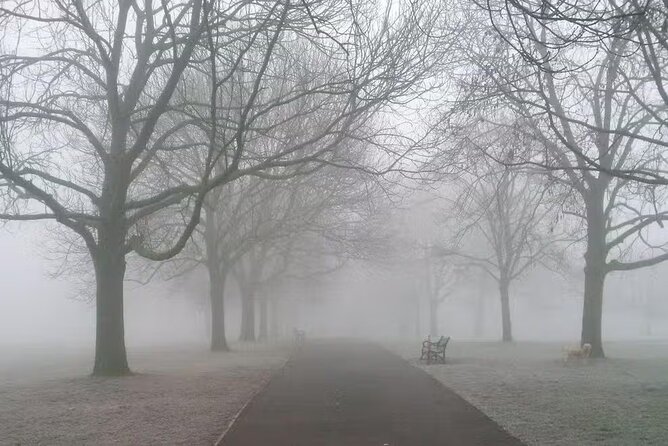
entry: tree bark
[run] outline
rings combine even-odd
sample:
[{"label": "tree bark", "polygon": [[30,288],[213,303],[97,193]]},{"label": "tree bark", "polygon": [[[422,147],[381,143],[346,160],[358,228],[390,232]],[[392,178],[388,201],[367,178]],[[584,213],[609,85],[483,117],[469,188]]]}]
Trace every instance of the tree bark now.
[{"label": "tree bark", "polygon": [[96,343],[93,376],[113,376],[130,374],[127,358],[124,335],[124,286],[127,225],[125,217],[125,205],[129,180],[129,166],[116,154],[120,152],[118,143],[112,143],[112,153],[110,162],[105,167],[104,185],[100,199],[99,213],[101,222],[98,228],[98,238],[96,247],[90,246],[96,276]]},{"label": "tree bark", "polygon": [[246,286],[241,286],[241,304],[242,302],[241,311],[241,324],[240,341],[254,342],[256,340],[255,331],[255,301],[254,290]]},{"label": "tree bark", "polygon": [[266,297],[262,297],[259,301],[260,315],[259,332],[258,336],[258,340],[263,341],[268,341],[268,300]]},{"label": "tree bark", "polygon": [[211,351],[229,351],[229,347],[226,340],[225,327],[224,295],[227,276],[227,270],[219,251],[217,240],[218,234],[217,217],[215,209],[208,205],[206,209],[204,223],[206,256],[207,260],[206,264],[209,276],[209,293],[211,312],[210,345]]},{"label": "tree bark", "polygon": [[124,336],[124,278],[126,266],[124,248],[124,232],[122,228],[109,228],[100,230],[100,238],[97,250],[94,256],[94,262],[96,282],[96,333],[95,356],[93,375],[100,376],[114,376],[130,374],[127,358]]},{"label": "tree bark", "polygon": [[587,246],[585,254],[585,265],[584,270],[585,278],[581,341],[581,345],[587,343],[592,346],[591,357],[598,358],[605,358],[602,342],[602,317],[604,284],[607,273],[606,264],[607,257],[605,220],[603,206],[603,197],[593,193],[587,201]]},{"label": "tree bark", "polygon": [[210,294],[211,314],[211,351],[229,351],[229,347],[227,343],[225,330],[224,294],[226,279],[226,274],[220,271],[220,266],[209,265]]},{"label": "tree bark", "polygon": [[585,266],[585,288],[582,327],[581,345],[587,343],[592,346],[591,357],[600,358],[605,357],[602,345],[602,306],[605,274],[601,272],[597,265],[593,265],[589,263]]},{"label": "tree bark", "polygon": [[501,305],[502,327],[502,342],[513,342],[512,333],[511,316],[509,298],[509,290],[510,284],[509,280],[502,278],[499,282],[499,286]]}]

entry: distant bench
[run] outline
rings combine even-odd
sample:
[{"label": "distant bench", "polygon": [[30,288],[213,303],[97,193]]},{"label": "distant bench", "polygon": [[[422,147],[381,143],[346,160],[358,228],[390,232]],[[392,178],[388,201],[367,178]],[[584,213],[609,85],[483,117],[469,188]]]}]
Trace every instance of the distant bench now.
[{"label": "distant bench", "polygon": [[441,336],[437,342],[433,342],[429,336],[422,344],[421,356],[420,360],[426,360],[428,364],[435,362],[439,362],[445,364],[445,351],[448,343],[450,339],[450,337]]},{"label": "distant bench", "polygon": [[294,337],[296,344],[300,345],[304,343],[306,339],[306,333],[304,330],[300,330],[295,328],[293,331],[294,333]]}]

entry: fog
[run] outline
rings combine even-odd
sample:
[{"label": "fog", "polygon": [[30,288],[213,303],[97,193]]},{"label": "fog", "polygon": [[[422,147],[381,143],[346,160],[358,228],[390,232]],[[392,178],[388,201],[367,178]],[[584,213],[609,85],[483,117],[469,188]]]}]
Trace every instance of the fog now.
[{"label": "fog", "polygon": [[49,271],[54,265],[42,257],[37,248],[40,238],[44,236],[34,227],[23,226],[4,229],[0,235],[3,247],[1,272],[4,289],[1,305],[0,316],[1,344],[6,345],[38,345],[42,344],[66,347],[70,345],[90,345],[92,332],[94,333],[94,312],[90,305],[74,300],[75,290],[64,280],[51,279]]},{"label": "fog", "polygon": [[668,139],[668,1],[572,2],[525,0],[185,0],[181,1],[97,0],[40,1],[0,0],[0,431],[0,443],[23,444],[395,445],[668,445]]},{"label": "fog", "polygon": [[[415,282],[421,279],[420,272],[396,274],[384,266],[358,260],[305,286],[299,283],[280,296],[285,302],[282,325],[276,329],[282,338],[291,338],[293,327],[301,327],[315,337],[361,337],[374,339],[421,338],[429,333],[428,301],[415,288]],[[65,275],[52,277],[60,262],[45,258],[44,251],[39,249],[48,236],[40,225],[6,226],[2,232],[2,282],[5,286],[0,304],[0,344],[7,347],[85,348],[92,351],[94,345],[95,319],[94,303],[86,296],[75,278]],[[206,347],[209,340],[208,284],[204,271],[196,271],[181,278],[166,280],[159,278],[146,285],[126,282],[126,340],[128,347],[196,345]],[[582,297],[580,264],[574,264],[574,277],[567,278],[545,269],[536,270],[514,286],[511,305],[515,338],[519,341],[548,341],[575,342],[581,328]],[[668,340],[668,301],[664,298],[668,284],[668,266],[659,265],[649,269],[612,275],[607,283],[603,331],[607,340]],[[444,332],[458,339],[498,340],[501,332],[500,306],[497,288],[483,273],[477,272],[472,282],[459,285],[438,310],[439,324]],[[240,308],[238,291],[232,289],[227,302],[227,336],[231,339],[238,337]]]}]

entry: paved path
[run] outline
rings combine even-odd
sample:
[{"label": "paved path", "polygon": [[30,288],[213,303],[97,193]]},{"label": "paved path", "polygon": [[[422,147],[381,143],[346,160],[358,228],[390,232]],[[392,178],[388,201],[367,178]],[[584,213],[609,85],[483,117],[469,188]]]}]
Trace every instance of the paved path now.
[{"label": "paved path", "polygon": [[220,443],[225,446],[410,446],[522,446],[521,442],[508,434],[481,412],[421,370],[412,366],[397,356],[373,344],[349,342],[321,342],[306,344],[269,383],[244,410]]}]

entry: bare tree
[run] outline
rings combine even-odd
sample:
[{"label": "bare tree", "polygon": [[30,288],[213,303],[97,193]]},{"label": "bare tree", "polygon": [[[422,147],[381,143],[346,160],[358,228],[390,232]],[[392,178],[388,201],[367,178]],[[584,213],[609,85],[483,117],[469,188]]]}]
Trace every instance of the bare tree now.
[{"label": "bare tree", "polygon": [[[439,250],[440,254],[456,259],[460,263],[481,268],[494,280],[498,287],[501,306],[502,338],[504,342],[512,341],[512,330],[510,300],[510,289],[513,282],[520,278],[535,266],[541,264],[554,268],[558,266],[559,252],[557,244],[564,237],[554,227],[554,218],[561,204],[552,197],[541,176],[502,166],[488,158],[478,156],[468,172],[459,177],[459,195],[446,210],[452,235]],[[517,143],[511,137],[503,143],[512,145]]]},{"label": "bare tree", "polygon": [[[0,87],[1,123],[15,138],[4,145],[0,165],[6,209],[1,218],[8,220],[53,220],[79,235],[90,254],[95,271],[97,320],[94,375],[129,373],[124,340],[123,291],[127,255],[132,252],[152,260],[166,260],[181,251],[198,225],[207,192],[246,175],[259,175],[271,169],[293,170],[304,164],[338,163],[328,155],[353,127],[360,126],[383,106],[411,95],[430,70],[436,52],[430,30],[440,19],[434,5],[389,12],[379,22],[360,6],[346,2],[269,2],[188,0],[177,4],[131,1],[5,2],[0,10],[0,23],[5,26]],[[300,95],[318,95],[324,109],[334,100],[347,106],[333,113],[316,142],[308,135],[296,135],[294,143],[258,153],[248,151],[249,130],[274,116],[270,113]],[[282,93],[264,89],[264,81],[273,73],[272,59],[283,36],[304,35],[309,45],[326,49],[333,62],[325,67],[338,81],[335,89],[322,91],[317,72],[302,91]],[[218,104],[233,79],[243,79],[245,92],[229,116],[219,116]],[[176,207],[184,216],[181,226],[171,225],[171,237],[151,236],[162,212],[173,212]],[[179,173],[179,160],[194,157],[201,160],[200,176],[193,183]],[[193,85],[205,78],[210,90],[203,98]],[[147,179],[159,179],[147,189]]]},{"label": "bare tree", "polygon": [[369,235],[367,221],[374,209],[374,202],[377,198],[377,179],[357,170],[328,167],[310,175],[296,178],[267,189],[269,199],[254,215],[256,222],[249,247],[234,266],[234,275],[239,285],[243,301],[242,312],[241,341],[255,341],[255,300],[259,302],[260,315],[259,338],[266,339],[268,331],[268,301],[277,299],[269,291],[278,282],[287,279],[297,283],[330,273],[340,268],[348,259],[364,257],[372,239]]},{"label": "bare tree", "polygon": [[[571,190],[574,195],[566,212],[583,219],[586,229],[584,305],[581,343],[591,343],[595,357],[604,357],[601,336],[603,288],[606,275],[612,271],[634,269],[652,265],[668,259],[663,245],[650,230],[651,226],[661,227],[667,215],[662,208],[664,190],[651,185],[644,186],[631,178],[612,176],[609,171],[642,170],[658,172],[663,159],[662,153],[653,142],[639,136],[643,130],[656,131],[656,125],[645,109],[634,101],[633,90],[639,95],[645,82],[643,78],[628,75],[635,71],[634,60],[625,58],[624,53],[629,44],[623,37],[613,36],[605,49],[595,52],[596,64],[592,70],[534,70],[513,53],[502,39],[482,33],[475,45],[493,41],[497,50],[494,54],[481,54],[473,45],[467,46],[473,66],[477,67],[477,76],[467,87],[471,101],[480,107],[472,116],[473,121],[484,122],[489,129],[508,128],[508,115],[517,117],[511,129],[527,142],[521,147],[496,151],[480,145],[478,149],[505,165],[535,165],[546,170],[549,181]],[[582,58],[591,57],[584,49],[582,54],[562,54],[560,62],[566,66],[578,67]],[[533,42],[539,52],[547,57],[548,46]],[[603,169],[591,169],[586,159],[594,159]]]},{"label": "bare tree", "polygon": [[[553,130],[558,134],[564,130],[560,126],[565,122],[574,127],[581,126],[612,139],[631,139],[665,149],[668,144],[661,135],[668,124],[668,94],[666,89],[668,56],[668,46],[665,35],[668,18],[668,6],[661,0],[635,0],[620,2],[614,0],[569,3],[556,1],[512,0],[485,0],[475,2],[494,31],[493,36],[501,40],[521,58],[515,62],[532,71],[548,72],[553,76],[566,76],[571,73],[599,72],[600,62],[597,52],[606,54],[609,59],[625,60],[626,63],[613,62],[616,80],[605,87],[609,90],[615,88],[617,96],[623,96],[628,107],[636,109],[643,124],[635,126],[610,126],[600,121],[569,113],[556,107],[544,106],[544,113],[550,114]],[[654,185],[667,185],[665,158],[662,151],[654,155],[654,163],[629,165],[607,165],[596,156],[563,139],[562,143],[581,161],[576,166],[551,163],[549,168],[568,169],[576,168],[599,171],[626,179]]]},{"label": "bare tree", "polygon": [[[195,230],[192,243],[178,256],[171,261],[166,273],[170,278],[201,265],[208,269],[211,309],[211,350],[228,350],[225,334],[224,294],[230,273],[239,286],[242,303],[240,340],[253,342],[256,338],[256,306],[260,309],[260,339],[268,335],[267,318],[268,302],[277,299],[267,291],[285,277],[311,276],[326,272],[314,267],[313,256],[328,255],[343,258],[356,255],[348,249],[354,246],[358,251],[363,249],[363,244],[351,238],[359,223],[352,218],[353,213],[360,216],[368,212],[377,189],[377,178],[359,170],[327,166],[309,173],[279,180],[249,176],[215,189],[209,193],[204,208],[205,214],[204,223]],[[314,247],[312,239],[326,239],[330,248],[327,253]],[[365,155],[364,151],[354,149],[347,159],[358,158],[355,162],[361,165],[360,157]],[[352,142],[338,150],[340,156],[358,144]]]},{"label": "bare tree", "polygon": [[[0,163],[0,173],[11,186],[5,189],[8,209],[2,218],[14,220],[54,220],[80,235],[90,253],[96,276],[97,321],[95,374],[124,374],[128,372],[123,331],[123,279],[125,271],[125,256],[131,249],[125,238],[134,215],[157,200],[133,200],[130,185],[146,164],[141,159],[148,159],[163,146],[170,133],[156,130],[203,31],[203,25],[210,13],[210,6],[201,0],[192,0],[168,9],[165,5],[156,9],[150,4],[128,1],[116,4],[97,2],[89,5],[81,1],[47,4],[28,2],[5,3],[0,11],[0,20],[5,27],[5,52],[0,56],[3,112],[0,121],[17,130],[15,140],[5,146]],[[164,83],[159,87],[155,81],[158,76]]]},{"label": "bare tree", "polygon": [[425,264],[424,272],[425,274],[424,285],[429,304],[429,333],[432,338],[438,338],[440,335],[438,317],[439,308],[454,291],[464,277],[466,267],[458,265],[442,256],[435,255],[433,247],[426,247],[425,252]]}]

